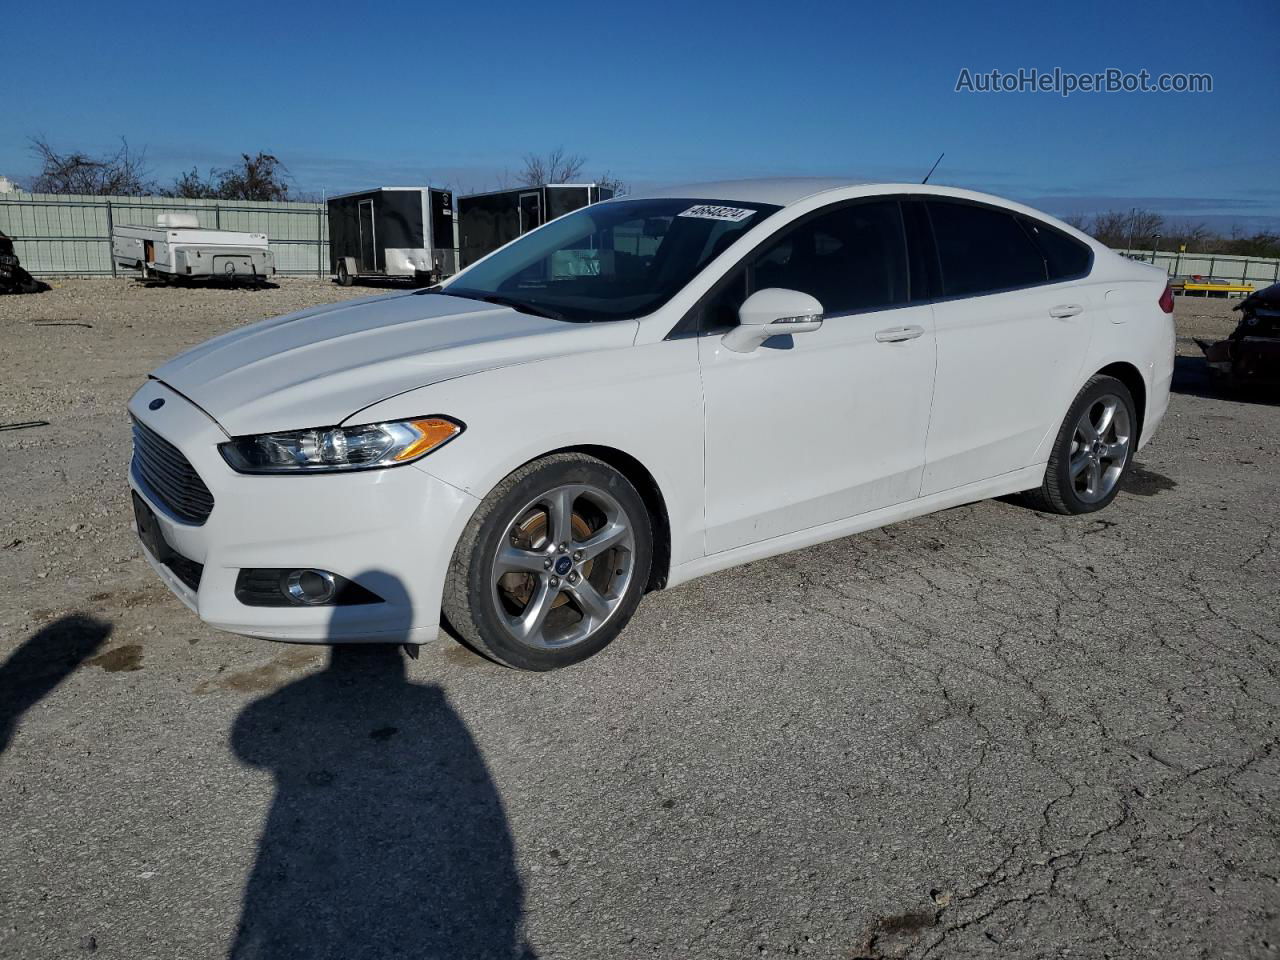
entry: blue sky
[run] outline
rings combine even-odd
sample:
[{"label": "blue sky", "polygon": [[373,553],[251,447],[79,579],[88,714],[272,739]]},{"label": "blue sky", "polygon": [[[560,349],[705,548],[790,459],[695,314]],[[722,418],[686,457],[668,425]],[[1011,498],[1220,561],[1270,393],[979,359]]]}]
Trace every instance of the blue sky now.
[{"label": "blue sky", "polygon": [[[295,1],[164,6],[155,17],[96,1],[41,6],[40,23],[57,27],[5,46],[6,119],[0,134],[0,173],[19,178],[34,172],[26,137],[41,133],[59,147],[108,150],[123,136],[143,148],[156,177],[165,182],[185,168],[226,165],[241,151],[272,151],[287,163],[299,190],[336,192],[377,184],[434,182],[465,190],[491,188],[528,153],[563,146],[588,157],[587,174],[610,172],[636,187],[690,180],[788,174],[919,180],[941,150],[947,154],[934,180],[1008,195],[1060,214],[1139,205],[1217,225],[1280,226],[1280,57],[1272,51],[1280,34],[1280,5],[1274,0],[1224,0],[1218,3],[1005,3],[963,4],[760,2],[529,5],[513,3],[361,5]],[[956,93],[960,70],[1016,72],[1020,67],[1085,73],[1107,69],[1210,73],[1211,94]]]}]

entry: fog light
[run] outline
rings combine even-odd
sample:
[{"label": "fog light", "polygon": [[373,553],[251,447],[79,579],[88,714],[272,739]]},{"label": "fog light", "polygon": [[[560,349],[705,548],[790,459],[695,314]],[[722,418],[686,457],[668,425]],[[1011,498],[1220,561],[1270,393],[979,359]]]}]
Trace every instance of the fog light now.
[{"label": "fog light", "polygon": [[252,568],[239,570],[235,587],[236,599],[248,606],[342,606],[384,602],[382,598],[363,587],[339,575],[314,568]]},{"label": "fog light", "polygon": [[296,602],[311,605],[327,604],[332,601],[337,592],[336,576],[326,571],[307,569],[290,571],[284,579],[284,588],[289,597]]}]

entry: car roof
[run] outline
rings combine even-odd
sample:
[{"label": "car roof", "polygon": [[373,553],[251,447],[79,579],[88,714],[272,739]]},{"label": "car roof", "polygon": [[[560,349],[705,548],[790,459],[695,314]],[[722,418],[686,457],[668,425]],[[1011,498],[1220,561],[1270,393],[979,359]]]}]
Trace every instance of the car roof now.
[{"label": "car roof", "polygon": [[819,193],[861,186],[871,186],[874,182],[840,178],[821,178],[796,177],[792,178],[764,178],[729,180],[682,184],[638,191],[616,199],[620,200],[670,197],[755,202],[786,206]]},{"label": "car roof", "polygon": [[729,180],[675,185],[640,191],[614,198],[619,201],[652,198],[685,198],[728,202],[737,201],[765,203],[786,207],[820,194],[840,193],[855,197],[859,194],[910,193],[964,199],[988,203],[1051,220],[1049,215],[1006,198],[963,188],[929,184],[860,180],[848,178],[822,178],[796,177]]},{"label": "car roof", "polygon": [[992,205],[1044,221],[1099,250],[1108,249],[1076,228],[1045,212],[1003,197],[963,188],[929,184],[860,180],[849,178],[819,178],[796,177],[729,180],[676,185],[651,189],[617,197],[607,203],[652,198],[676,198],[715,201],[730,203],[734,201],[766,203],[786,207],[818,195],[830,193],[856,197],[860,194],[916,194],[973,201]]}]

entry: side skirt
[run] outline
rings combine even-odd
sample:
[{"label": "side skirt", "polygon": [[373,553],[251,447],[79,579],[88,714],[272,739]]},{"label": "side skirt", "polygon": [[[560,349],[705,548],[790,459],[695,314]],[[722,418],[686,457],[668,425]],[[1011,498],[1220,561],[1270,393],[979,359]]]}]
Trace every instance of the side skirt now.
[{"label": "side skirt", "polygon": [[937,493],[890,507],[814,527],[710,555],[672,567],[667,584],[669,588],[699,577],[758,560],[782,554],[952,507],[1036,488],[1042,483],[1047,464],[1041,463],[992,478]]}]

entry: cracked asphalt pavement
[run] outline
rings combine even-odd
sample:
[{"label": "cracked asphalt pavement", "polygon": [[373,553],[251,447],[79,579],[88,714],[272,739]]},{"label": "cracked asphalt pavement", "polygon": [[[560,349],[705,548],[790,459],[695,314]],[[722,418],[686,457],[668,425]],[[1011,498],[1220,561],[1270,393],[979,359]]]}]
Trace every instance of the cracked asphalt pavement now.
[{"label": "cracked asphalt pavement", "polygon": [[[1280,406],[1260,396],[1215,396],[1191,342],[1183,339],[1171,412],[1110,509],[1088,518],[1049,517],[1008,501],[986,501],[725,572],[646,599],[628,631],[600,657],[550,676],[515,673],[481,660],[443,635],[414,662],[394,653],[285,646],[212,632],[169,596],[143,563],[128,523],[126,398],[155,362],[238,322],[360,292],[297,279],[263,292],[149,289],[128,282],[64,281],[44,296],[0,299],[0,822],[0,956],[17,958],[332,957],[748,958],[1280,957],[1280,559]],[[1223,334],[1232,327],[1223,303],[1178,300],[1179,334]]]}]

